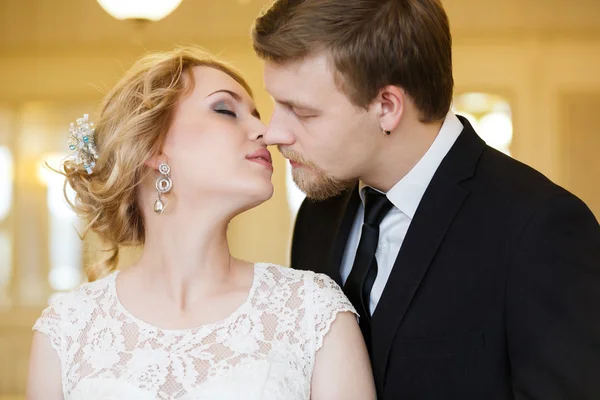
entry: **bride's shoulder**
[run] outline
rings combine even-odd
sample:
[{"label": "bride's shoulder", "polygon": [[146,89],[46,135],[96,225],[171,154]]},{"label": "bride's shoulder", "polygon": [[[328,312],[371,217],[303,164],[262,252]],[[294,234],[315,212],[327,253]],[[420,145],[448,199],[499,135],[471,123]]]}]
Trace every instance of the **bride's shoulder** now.
[{"label": "bride's shoulder", "polygon": [[82,284],[77,288],[68,292],[54,294],[50,300],[48,306],[43,310],[41,315],[35,323],[33,329],[41,332],[49,336],[55,348],[60,345],[63,334],[69,334],[73,335],[77,334],[77,327],[92,318],[93,312],[99,308],[104,308],[108,302],[102,301],[110,292],[111,283],[115,276],[114,273],[106,277],[92,282]]},{"label": "bride's shoulder", "polygon": [[274,264],[264,263],[260,263],[255,266],[261,271],[262,279],[274,286],[282,287],[282,285],[288,286],[292,285],[295,287],[301,288],[305,291],[307,290],[312,293],[318,293],[336,295],[343,294],[337,283],[327,275],[320,273],[316,273],[312,271],[299,270]]},{"label": "bride's shoulder", "polygon": [[113,283],[117,273],[115,272],[105,277],[91,282],[86,282],[74,289],[70,291],[56,294],[50,302],[49,308],[56,308],[76,310],[81,308],[88,307],[90,303],[104,297],[110,293],[111,284]]},{"label": "bride's shoulder", "polygon": [[80,285],[78,288],[71,292],[71,295],[79,299],[84,298],[94,298],[100,295],[106,294],[110,292],[114,284],[118,271],[116,271],[104,277],[91,282],[86,282]]},{"label": "bride's shoulder", "polygon": [[260,271],[262,276],[268,280],[270,280],[274,283],[280,284],[285,282],[292,283],[303,281],[319,279],[328,279],[325,275],[314,273],[316,272],[293,269],[292,268],[270,263],[255,263],[255,268]]},{"label": "bride's shoulder", "polygon": [[264,263],[257,265],[257,269],[269,288],[268,301],[282,305],[288,308],[292,307],[297,310],[303,310],[315,341],[317,351],[322,345],[323,339],[339,313],[348,312],[357,316],[356,311],[337,283],[327,275],[310,271],[298,270],[271,264]]}]

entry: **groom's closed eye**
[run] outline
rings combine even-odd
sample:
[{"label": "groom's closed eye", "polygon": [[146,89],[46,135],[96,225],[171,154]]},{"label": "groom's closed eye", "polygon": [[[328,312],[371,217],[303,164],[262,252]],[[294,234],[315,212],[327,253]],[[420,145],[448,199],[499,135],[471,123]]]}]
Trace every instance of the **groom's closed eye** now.
[{"label": "groom's closed eye", "polygon": [[296,116],[300,119],[304,120],[314,118],[318,116],[316,115],[305,115],[299,112],[293,111]]},{"label": "groom's closed eye", "polygon": [[280,101],[279,104],[280,104],[295,114],[298,118],[304,119],[313,118],[319,116],[320,112],[314,108],[294,101]]}]

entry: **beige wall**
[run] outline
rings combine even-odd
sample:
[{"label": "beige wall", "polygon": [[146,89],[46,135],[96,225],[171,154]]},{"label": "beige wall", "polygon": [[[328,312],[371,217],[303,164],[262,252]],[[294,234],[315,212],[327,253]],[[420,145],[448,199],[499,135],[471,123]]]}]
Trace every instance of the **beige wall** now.
[{"label": "beige wall", "polygon": [[[491,38],[495,43],[488,43],[484,40],[466,39],[460,41],[454,46],[456,92],[468,91],[472,90],[494,92],[505,96],[512,105],[514,129],[513,153],[516,158],[538,169],[557,182],[562,183],[565,166],[562,156],[563,150],[561,135],[567,135],[561,129],[560,93],[567,91],[600,91],[600,40],[589,40],[582,38],[575,38],[558,40],[539,38],[521,40],[517,38],[513,39]],[[581,124],[595,125],[593,116],[589,115]]]}]

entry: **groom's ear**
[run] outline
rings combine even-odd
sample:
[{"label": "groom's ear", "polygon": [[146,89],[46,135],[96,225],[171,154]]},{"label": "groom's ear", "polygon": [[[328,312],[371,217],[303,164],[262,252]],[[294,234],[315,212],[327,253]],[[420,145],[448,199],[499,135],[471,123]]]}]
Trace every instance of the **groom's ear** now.
[{"label": "groom's ear", "polygon": [[379,119],[381,130],[390,132],[395,130],[399,125],[405,110],[406,94],[404,90],[397,86],[389,85],[382,88],[376,98],[375,103],[378,107]]}]

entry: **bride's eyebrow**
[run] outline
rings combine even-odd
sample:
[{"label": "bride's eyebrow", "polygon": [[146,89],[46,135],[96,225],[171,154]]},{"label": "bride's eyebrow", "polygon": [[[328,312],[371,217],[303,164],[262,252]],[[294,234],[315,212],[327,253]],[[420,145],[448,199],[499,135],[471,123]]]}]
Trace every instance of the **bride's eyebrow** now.
[{"label": "bride's eyebrow", "polygon": [[[217,93],[226,93],[233,97],[236,101],[240,103],[244,103],[242,96],[241,96],[235,92],[229,90],[223,89],[221,89],[213,92],[206,96],[207,98]],[[257,109],[253,107],[251,110],[251,114],[258,119],[262,119],[261,118],[260,114]]]}]

